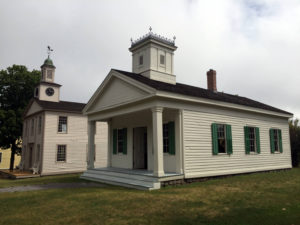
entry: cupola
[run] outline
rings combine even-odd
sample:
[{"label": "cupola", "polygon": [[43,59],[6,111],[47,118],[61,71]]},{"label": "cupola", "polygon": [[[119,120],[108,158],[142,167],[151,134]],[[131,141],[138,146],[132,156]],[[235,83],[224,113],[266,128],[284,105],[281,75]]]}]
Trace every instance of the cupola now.
[{"label": "cupola", "polygon": [[169,39],[157,34],[153,33],[150,26],[149,32],[145,35],[138,39],[134,41],[131,38],[131,46],[129,50],[132,54],[132,72],[140,74],[151,79],[173,84],[176,84],[176,77],[174,74],[174,52],[177,48],[175,45],[175,35],[173,39]]}]

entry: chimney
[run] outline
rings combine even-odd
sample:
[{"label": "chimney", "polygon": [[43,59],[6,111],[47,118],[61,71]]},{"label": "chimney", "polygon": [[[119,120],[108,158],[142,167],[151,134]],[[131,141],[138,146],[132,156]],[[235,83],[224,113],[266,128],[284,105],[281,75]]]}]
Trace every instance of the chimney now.
[{"label": "chimney", "polygon": [[207,89],[212,91],[217,92],[216,79],[216,71],[212,69],[210,69],[207,73]]}]

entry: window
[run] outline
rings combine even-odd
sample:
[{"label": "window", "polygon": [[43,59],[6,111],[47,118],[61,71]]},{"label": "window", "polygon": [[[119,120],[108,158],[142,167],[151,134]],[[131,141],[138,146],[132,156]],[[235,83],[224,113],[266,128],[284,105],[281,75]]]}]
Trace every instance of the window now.
[{"label": "window", "polygon": [[282,137],[281,130],[279,129],[270,129],[270,137],[271,153],[279,152],[281,153],[283,152],[282,141]]},{"label": "window", "polygon": [[139,57],[139,65],[143,65],[143,55],[142,55],[140,56]]},{"label": "window", "polygon": [[32,119],[31,122],[31,136],[35,135],[34,134],[34,119]]},{"label": "window", "polygon": [[260,153],[260,139],[259,128],[255,127],[251,127],[245,126],[244,128],[245,144],[245,148],[246,154],[255,153]]},{"label": "window", "polygon": [[163,151],[164,153],[168,153],[174,155],[175,153],[175,124],[173,121],[165,124],[163,124]]},{"label": "window", "polygon": [[52,70],[47,70],[47,77],[48,79],[52,79]]},{"label": "window", "polygon": [[119,153],[123,153],[124,141],[124,131],[123,129],[119,129],[117,135],[118,135],[117,140],[117,152]]},{"label": "window", "polygon": [[231,125],[219,124],[213,123],[212,126],[212,138],[213,154],[216,155],[220,153],[227,153],[228,155],[232,154],[232,140]]},{"label": "window", "polygon": [[113,132],[113,154],[121,153],[126,154],[127,154],[127,128],[122,128],[124,129],[114,129]]},{"label": "window", "polygon": [[59,116],[58,128],[58,132],[61,133],[67,133],[67,117],[63,116]]},{"label": "window", "polygon": [[38,133],[41,134],[42,124],[42,118],[43,117],[39,116],[38,123]]},{"label": "window", "polygon": [[163,152],[165,153],[169,153],[169,135],[168,128],[168,124],[163,124]]},{"label": "window", "polygon": [[2,152],[0,152],[0,164],[2,161]]},{"label": "window", "polygon": [[165,56],[164,55],[160,55],[160,64],[164,65],[165,63]]},{"label": "window", "polygon": [[66,145],[58,145],[57,148],[57,162],[65,162],[66,160]]}]

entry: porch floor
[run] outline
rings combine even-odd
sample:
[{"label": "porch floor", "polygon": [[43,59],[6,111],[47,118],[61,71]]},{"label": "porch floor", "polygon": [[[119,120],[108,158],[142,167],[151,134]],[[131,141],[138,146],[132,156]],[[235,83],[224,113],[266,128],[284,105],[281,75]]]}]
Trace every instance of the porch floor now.
[{"label": "porch floor", "polygon": [[14,169],[15,170],[11,171],[7,169],[2,169],[4,170],[0,170],[0,177],[5,178],[16,179],[31,178],[36,177],[40,177],[40,175],[38,174],[33,174],[31,173],[33,172],[29,171]]}]

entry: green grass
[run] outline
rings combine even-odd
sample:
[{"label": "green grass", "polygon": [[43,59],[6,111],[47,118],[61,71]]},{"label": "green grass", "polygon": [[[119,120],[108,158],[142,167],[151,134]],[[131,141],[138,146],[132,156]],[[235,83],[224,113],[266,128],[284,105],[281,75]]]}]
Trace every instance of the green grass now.
[{"label": "green grass", "polygon": [[[16,224],[20,225],[25,224],[31,225],[36,224],[51,225],[70,224],[87,225],[100,224],[180,224],[184,225],[195,224],[232,225],[236,224],[240,225],[257,224],[273,225],[300,224],[300,168],[287,171],[254,174],[237,176],[217,179],[175,187],[162,188],[161,190],[148,192],[110,186],[99,188],[88,188],[49,190],[0,194],[0,223],[5,225]],[[68,177],[70,176],[50,177],[28,179],[27,184],[36,183],[38,179],[44,179],[40,182],[56,181],[64,178],[79,182],[78,177]],[[8,186],[4,183],[11,181],[1,181],[1,186]],[[23,181],[15,181],[17,185]]]}]

